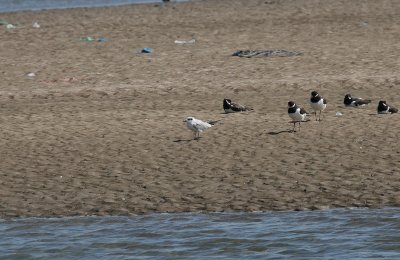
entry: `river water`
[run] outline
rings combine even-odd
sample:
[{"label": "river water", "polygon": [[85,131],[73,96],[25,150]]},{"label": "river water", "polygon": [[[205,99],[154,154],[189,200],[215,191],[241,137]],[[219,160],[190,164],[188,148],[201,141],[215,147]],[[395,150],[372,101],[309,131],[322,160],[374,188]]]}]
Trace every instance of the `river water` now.
[{"label": "river water", "polygon": [[[162,3],[162,0],[0,0],[0,13],[4,12],[8,12],[23,11],[31,10],[58,9],[68,8],[85,7],[91,7],[110,6],[130,4],[149,3]],[[183,2],[188,0],[173,0],[173,2]]]},{"label": "river water", "polygon": [[0,220],[0,259],[211,259],[308,259],[312,257],[323,259],[347,259],[376,258],[400,259],[400,208],[386,208],[384,209],[335,209],[316,211],[296,211],[252,213],[196,213],[154,214],[136,216],[76,217],[50,218],[31,218],[7,220]]}]

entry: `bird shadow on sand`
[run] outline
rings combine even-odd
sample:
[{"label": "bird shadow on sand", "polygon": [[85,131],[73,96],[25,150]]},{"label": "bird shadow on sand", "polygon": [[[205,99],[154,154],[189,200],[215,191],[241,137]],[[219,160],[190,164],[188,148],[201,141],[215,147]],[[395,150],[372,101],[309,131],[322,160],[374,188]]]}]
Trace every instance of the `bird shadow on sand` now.
[{"label": "bird shadow on sand", "polygon": [[254,110],[248,110],[248,111],[232,112],[222,112],[218,114],[221,114],[227,115],[242,114],[246,114],[254,112]]},{"label": "bird shadow on sand", "polygon": [[[300,132],[300,130],[286,129],[287,130],[273,131],[268,132],[269,135],[278,135],[284,133],[291,133]],[[311,119],[307,118],[309,119],[307,119],[303,121],[300,122],[302,123],[306,123],[311,121]],[[293,121],[289,121],[290,124],[292,124],[295,122]]]},{"label": "bird shadow on sand", "polygon": [[198,141],[202,138],[200,137],[198,137],[194,139],[177,139],[172,141],[177,143],[181,142],[185,142]]},{"label": "bird shadow on sand", "polygon": [[278,131],[271,131],[267,133],[270,135],[278,135],[284,133],[293,133],[293,130],[282,130]]},{"label": "bird shadow on sand", "polygon": [[382,118],[389,117],[392,115],[395,115],[393,114],[383,114],[371,113],[367,115],[372,116],[374,116],[378,118]]}]

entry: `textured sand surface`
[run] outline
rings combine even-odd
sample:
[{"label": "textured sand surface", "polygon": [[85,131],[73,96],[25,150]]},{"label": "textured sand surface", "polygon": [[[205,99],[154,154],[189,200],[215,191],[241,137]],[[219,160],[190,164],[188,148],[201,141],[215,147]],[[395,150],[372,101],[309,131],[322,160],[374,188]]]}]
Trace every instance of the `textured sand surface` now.
[{"label": "textured sand surface", "polygon": [[[334,207],[379,207],[400,205],[400,149],[398,142],[400,136],[398,115],[376,115],[377,102],[382,99],[400,108],[400,0],[364,0],[342,1],[314,0],[212,0],[177,4],[153,5],[136,5],[120,7],[60,10],[1,14],[0,19],[21,24],[17,29],[0,28],[0,124],[0,213],[1,217],[123,214],[155,212],[210,211],[248,211],[320,209]],[[311,121],[302,124],[301,132],[290,133],[291,126],[287,111],[287,101],[292,100],[311,111],[308,101],[311,90],[317,90],[329,101],[321,122]],[[246,58],[232,57],[232,53],[240,49],[281,49],[304,52],[303,56]],[[198,141],[191,140],[193,135],[182,122],[188,115],[207,120],[220,120],[217,125],[203,133]],[[255,111],[236,114],[223,114],[222,101],[225,97],[252,107]],[[369,107],[359,109],[342,107],[343,98],[346,93],[373,100]],[[85,36],[106,37],[108,42],[83,42],[78,39]],[[193,45],[177,45],[175,39],[196,39]],[[154,49],[151,54],[137,54],[144,46]],[[33,21],[38,21],[42,28],[32,28]],[[344,115],[336,118],[336,112]]]}]

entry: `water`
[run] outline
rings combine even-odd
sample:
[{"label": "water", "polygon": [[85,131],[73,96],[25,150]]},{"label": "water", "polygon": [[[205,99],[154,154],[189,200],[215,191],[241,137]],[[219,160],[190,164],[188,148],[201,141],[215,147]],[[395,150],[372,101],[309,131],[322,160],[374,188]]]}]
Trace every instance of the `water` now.
[{"label": "water", "polygon": [[[128,4],[149,3],[162,3],[162,0],[0,0],[0,13],[5,12],[9,12],[30,10],[57,9],[69,8],[84,7],[90,7],[111,6]],[[173,2],[183,2],[188,0],[176,0]]]},{"label": "water", "polygon": [[400,259],[400,208],[387,208],[385,209],[341,209],[317,211],[249,213],[215,213],[207,214],[195,213],[157,214],[123,217],[75,217],[46,219],[42,218],[31,218],[0,221],[0,259],[207,259],[213,258],[224,259],[280,259],[284,258],[305,259],[316,257],[323,259],[343,259],[379,258]]}]

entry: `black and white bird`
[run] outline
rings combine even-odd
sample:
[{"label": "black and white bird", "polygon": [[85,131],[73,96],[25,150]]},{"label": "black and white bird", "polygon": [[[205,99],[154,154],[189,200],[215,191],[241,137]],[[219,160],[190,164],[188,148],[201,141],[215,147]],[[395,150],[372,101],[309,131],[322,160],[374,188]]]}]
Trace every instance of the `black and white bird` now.
[{"label": "black and white bird", "polygon": [[[321,96],[319,94],[317,91],[312,91],[311,94],[310,103],[311,107],[314,111],[315,112],[316,120],[320,121],[321,119],[321,115],[322,111],[326,108],[327,104],[327,100]],[[319,110],[319,115],[317,118],[317,113]]]},{"label": "black and white bird", "polygon": [[187,128],[194,132],[194,139],[198,139],[200,136],[200,132],[202,132],[207,129],[212,127],[217,121],[213,121],[205,122],[201,120],[197,119],[193,117],[188,117],[183,121],[186,122],[186,126],[189,127]]},{"label": "black and white bird", "polygon": [[300,124],[302,121],[306,121],[306,117],[308,114],[305,109],[297,106],[293,101],[289,101],[288,104],[288,113],[289,117],[294,121],[292,121],[294,125],[293,128],[293,132],[295,132],[295,129],[296,123],[299,123],[299,132],[300,130]]},{"label": "black and white bird", "polygon": [[246,106],[236,103],[232,102],[231,99],[229,99],[225,98],[223,101],[223,108],[226,113],[231,113],[247,111],[252,110],[252,109]]},{"label": "black and white bird", "polygon": [[353,98],[350,94],[346,94],[344,100],[344,105],[347,106],[356,107],[365,106],[372,102],[370,101],[372,100],[367,100],[360,98]]},{"label": "black and white bird", "polygon": [[379,101],[377,109],[378,114],[388,114],[397,113],[398,111],[398,109],[391,106],[387,104],[387,102],[383,100]]}]

